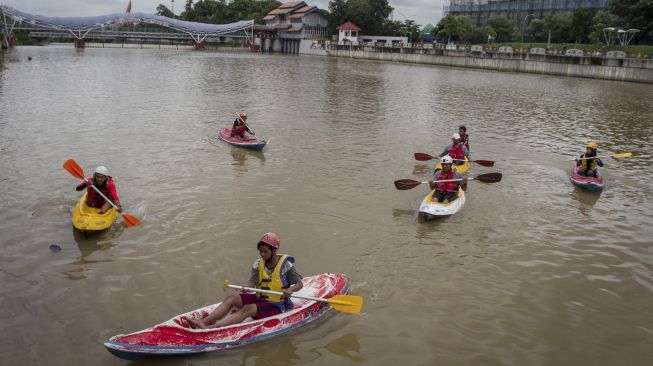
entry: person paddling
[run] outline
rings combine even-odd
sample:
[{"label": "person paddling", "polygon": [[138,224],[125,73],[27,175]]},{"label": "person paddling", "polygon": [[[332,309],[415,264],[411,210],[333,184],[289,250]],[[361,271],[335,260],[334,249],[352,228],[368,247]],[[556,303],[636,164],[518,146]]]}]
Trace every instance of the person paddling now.
[{"label": "person paddling", "polygon": [[594,142],[591,142],[587,144],[585,153],[580,155],[580,158],[576,159],[576,166],[582,167],[576,172],[581,176],[588,177],[596,177],[597,173],[598,167],[603,167],[603,164],[600,158],[597,157],[598,144]]},{"label": "person paddling", "polygon": [[100,209],[99,214],[103,214],[113,206],[107,201],[90,186],[93,185],[115,204],[118,208],[118,212],[122,212],[122,208],[116,188],[112,177],[108,175],[108,169],[103,166],[98,166],[95,171],[94,175],[76,187],[77,191],[87,190],[86,204],[87,206]]},{"label": "person paddling", "polygon": [[457,133],[452,134],[452,144],[447,145],[444,150],[440,155],[440,157],[449,156],[453,160],[455,165],[462,165],[465,163],[464,158],[466,157],[471,160],[470,154],[467,148],[461,142],[461,136]]},{"label": "person paddling", "polygon": [[464,125],[460,125],[459,127],[459,131],[460,141],[467,149],[468,151],[470,150],[469,143],[469,136],[466,132],[467,130],[465,126]]},{"label": "person paddling", "polygon": [[447,155],[441,158],[442,170],[436,171],[434,175],[434,181],[441,180],[461,179],[460,181],[455,181],[430,183],[431,189],[435,189],[433,196],[433,200],[436,200],[440,203],[448,203],[458,198],[458,189],[462,184],[462,175],[454,170],[452,168],[453,159]]},{"label": "person paddling", "polygon": [[231,137],[237,137],[245,140],[245,131],[255,136],[255,133],[247,126],[246,121],[248,116],[246,112],[240,112],[239,117],[234,121],[233,126],[231,132]]},{"label": "person paddling", "polygon": [[295,270],[293,257],[285,254],[276,254],[281,244],[277,234],[270,232],[263,235],[257,245],[260,257],[253,264],[249,281],[245,286],[274,291],[283,292],[282,296],[262,293],[236,293],[228,295],[221,304],[206,317],[201,319],[187,318],[190,328],[200,329],[221,327],[239,323],[248,318],[259,319],[276,315],[293,308],[291,297],[292,293],[303,289],[302,276]]}]

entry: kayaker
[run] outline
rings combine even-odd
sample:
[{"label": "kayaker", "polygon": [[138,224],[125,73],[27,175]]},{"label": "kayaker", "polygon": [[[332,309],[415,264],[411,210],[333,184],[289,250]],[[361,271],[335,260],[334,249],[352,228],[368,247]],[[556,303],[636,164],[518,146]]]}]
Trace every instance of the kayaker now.
[{"label": "kayaker", "polygon": [[438,201],[440,203],[448,203],[454,200],[458,197],[458,190],[462,184],[462,175],[456,171],[452,169],[452,165],[453,161],[451,157],[447,155],[441,158],[442,170],[436,171],[434,175],[434,180],[436,181],[440,180],[461,179],[460,181],[454,181],[438,183],[430,183],[431,189],[435,189],[433,195],[433,199]]},{"label": "kayaker", "polygon": [[254,287],[279,292],[283,292],[283,296],[259,293],[233,293],[227,296],[221,304],[206,317],[202,319],[188,318],[189,327],[197,329],[216,328],[239,323],[248,318],[259,319],[276,315],[293,308],[291,297],[292,293],[302,289],[302,277],[295,269],[293,263],[295,259],[291,256],[277,253],[280,246],[280,241],[277,234],[270,232],[264,234],[257,244],[260,258],[255,261],[251,269],[250,279],[244,287]]},{"label": "kayaker", "polygon": [[596,157],[597,155],[598,144],[594,142],[589,142],[586,147],[586,152],[580,156],[580,158],[576,159],[576,165],[582,168],[577,171],[578,175],[588,177],[596,177],[598,167],[603,167],[603,164],[600,158]]},{"label": "kayaker", "polygon": [[466,157],[469,159],[471,159],[469,151],[464,145],[461,141],[461,135],[455,132],[452,136],[452,144],[447,145],[444,150],[440,155],[440,157],[449,156],[453,160],[455,165],[462,165],[465,163],[464,158]]},{"label": "kayaker", "polygon": [[459,127],[459,131],[460,141],[467,149],[468,151],[470,150],[469,143],[469,136],[466,132],[467,130],[465,126],[464,125],[460,125]]},{"label": "kayaker", "polygon": [[92,177],[87,178],[87,180],[76,187],[77,191],[87,190],[86,206],[96,208],[100,208],[99,214],[103,214],[113,206],[107,201],[90,186],[93,185],[99,190],[117,206],[120,213],[122,209],[113,178],[108,175],[108,169],[103,166],[98,166],[95,171]]},{"label": "kayaker", "polygon": [[234,121],[233,126],[231,132],[231,137],[237,137],[245,140],[245,132],[249,132],[250,134],[255,135],[255,133],[247,126],[246,121],[248,116],[246,112],[240,112],[239,117]]}]

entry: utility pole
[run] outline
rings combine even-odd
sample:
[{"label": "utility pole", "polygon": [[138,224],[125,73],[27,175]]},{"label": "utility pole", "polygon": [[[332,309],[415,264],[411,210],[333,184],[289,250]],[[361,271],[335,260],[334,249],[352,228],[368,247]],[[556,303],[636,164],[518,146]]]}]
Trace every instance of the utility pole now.
[{"label": "utility pole", "polygon": [[171,11],[173,14],[174,16],[174,0],[171,0]]}]

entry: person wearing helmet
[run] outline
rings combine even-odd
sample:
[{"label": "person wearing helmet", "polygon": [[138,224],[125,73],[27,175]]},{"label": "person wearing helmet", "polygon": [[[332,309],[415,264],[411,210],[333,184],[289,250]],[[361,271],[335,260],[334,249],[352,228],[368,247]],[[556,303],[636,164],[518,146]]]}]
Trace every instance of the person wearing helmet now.
[{"label": "person wearing helmet", "polygon": [[115,204],[118,208],[119,212],[122,212],[122,209],[113,178],[108,175],[108,169],[103,166],[98,166],[95,171],[92,177],[87,178],[87,180],[76,187],[77,191],[87,190],[86,206],[100,208],[99,214],[103,214],[113,206],[107,201],[91,187],[93,185]]},{"label": "person wearing helmet", "polygon": [[206,317],[201,319],[187,318],[190,328],[200,329],[221,327],[239,323],[248,318],[259,319],[275,315],[293,308],[291,294],[303,288],[302,277],[296,270],[293,264],[295,259],[291,256],[277,253],[280,246],[280,241],[277,234],[270,232],[264,234],[257,244],[260,258],[255,261],[251,269],[250,279],[244,287],[254,287],[283,293],[283,295],[276,295],[260,293],[233,293],[227,296],[221,304]]},{"label": "person wearing helmet", "polygon": [[585,154],[581,154],[580,158],[576,159],[576,165],[582,167],[578,171],[579,176],[592,177],[596,177],[598,167],[603,167],[603,164],[600,158],[597,157],[598,144],[594,142],[587,143]]},{"label": "person wearing helmet", "polygon": [[465,126],[464,125],[460,125],[459,127],[459,131],[460,141],[467,149],[468,151],[470,150],[469,143],[469,136],[466,132],[467,130]]},{"label": "person wearing helmet", "polygon": [[439,157],[450,156],[456,165],[463,165],[465,156],[469,159],[471,159],[470,153],[463,143],[461,143],[461,136],[457,133],[452,134],[452,143],[446,146],[444,150]]},{"label": "person wearing helmet", "polygon": [[457,179],[461,181],[455,181],[430,183],[431,189],[435,190],[433,194],[433,200],[437,200],[440,203],[448,203],[454,200],[458,197],[458,190],[462,184],[462,175],[456,171],[452,169],[453,160],[450,156],[446,155],[441,158],[442,170],[436,171],[434,175],[434,181]]},{"label": "person wearing helmet", "polygon": [[247,126],[246,121],[248,116],[246,112],[240,112],[238,118],[234,121],[233,126],[231,132],[231,137],[237,137],[242,139],[246,139],[245,132],[251,133],[249,134],[255,135],[255,133]]}]

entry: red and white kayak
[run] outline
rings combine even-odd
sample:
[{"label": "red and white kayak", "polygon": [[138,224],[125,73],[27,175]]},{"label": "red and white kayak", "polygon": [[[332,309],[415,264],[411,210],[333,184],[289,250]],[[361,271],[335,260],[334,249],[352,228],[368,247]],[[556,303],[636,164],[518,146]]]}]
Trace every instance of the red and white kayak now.
[{"label": "red and white kayak", "polygon": [[572,183],[578,187],[588,191],[594,191],[603,190],[604,184],[602,177],[597,170],[597,177],[587,177],[579,175],[578,172],[582,167],[578,166],[572,169],[570,173],[570,179]]},{"label": "red and white kayak", "polygon": [[267,142],[264,140],[260,140],[256,138],[249,138],[243,139],[239,138],[231,137],[231,130],[224,127],[219,133],[219,138],[224,141],[234,146],[246,148],[260,151],[266,146]]},{"label": "red and white kayak", "polygon": [[[221,303],[218,303],[179,315],[165,322],[135,333],[114,336],[104,343],[109,352],[120,358],[131,360],[155,356],[186,355],[217,351],[241,346],[266,339],[298,328],[309,323],[326,314],[332,308],[328,303],[297,298],[293,298],[293,309],[277,315],[257,320],[249,319],[242,323],[219,328],[207,329],[193,329],[189,327],[187,318],[204,318]],[[297,295],[328,299],[334,296],[348,293],[348,278],[342,274],[323,274],[304,278],[302,289],[296,293]]]}]

